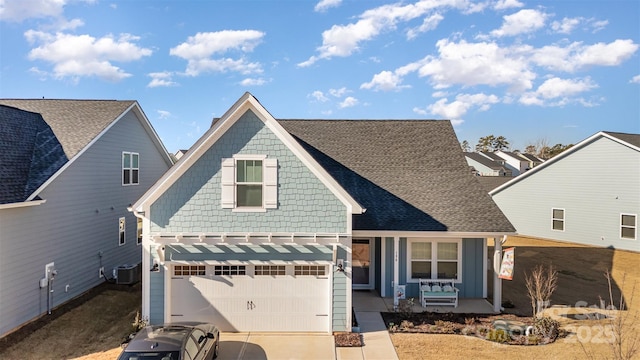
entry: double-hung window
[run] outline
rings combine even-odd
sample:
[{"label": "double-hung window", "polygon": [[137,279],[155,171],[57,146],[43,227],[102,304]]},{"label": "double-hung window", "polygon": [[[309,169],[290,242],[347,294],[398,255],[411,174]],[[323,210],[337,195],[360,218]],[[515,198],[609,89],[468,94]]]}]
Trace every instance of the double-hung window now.
[{"label": "double-hung window", "polygon": [[122,152],[122,185],[135,185],[139,184],[139,154],[130,152]]},{"label": "double-hung window", "polygon": [[621,226],[620,231],[620,237],[623,239],[628,239],[635,240],[637,237],[637,214],[621,214],[620,222]]},{"label": "double-hung window", "polygon": [[238,207],[262,207],[263,203],[263,160],[237,160],[236,165],[236,203]]},{"label": "double-hung window", "polygon": [[269,209],[277,208],[278,166],[277,159],[267,157],[263,155],[245,155],[243,154],[222,160],[221,181],[222,188],[221,195],[221,204],[222,208],[228,208],[240,211],[265,211]]},{"label": "double-hung window", "polygon": [[411,259],[410,266],[411,278],[417,278],[415,279],[423,278],[430,279],[432,276],[432,242],[413,242],[411,245]]},{"label": "double-hung window", "polygon": [[559,231],[564,231],[565,226],[565,209],[553,208],[552,211],[552,230]]},{"label": "double-hung window", "polygon": [[450,280],[461,281],[461,241],[457,240],[426,241],[419,239],[409,239],[408,244],[408,278],[414,280],[422,279],[445,280]]}]

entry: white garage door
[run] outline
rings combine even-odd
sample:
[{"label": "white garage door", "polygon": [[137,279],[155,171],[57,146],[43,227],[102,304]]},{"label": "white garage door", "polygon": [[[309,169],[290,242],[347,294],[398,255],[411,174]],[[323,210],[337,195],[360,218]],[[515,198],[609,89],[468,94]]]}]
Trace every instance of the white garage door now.
[{"label": "white garage door", "polygon": [[211,322],[224,331],[330,332],[330,286],[327,265],[322,265],[174,265],[171,283],[171,322],[188,321]]}]

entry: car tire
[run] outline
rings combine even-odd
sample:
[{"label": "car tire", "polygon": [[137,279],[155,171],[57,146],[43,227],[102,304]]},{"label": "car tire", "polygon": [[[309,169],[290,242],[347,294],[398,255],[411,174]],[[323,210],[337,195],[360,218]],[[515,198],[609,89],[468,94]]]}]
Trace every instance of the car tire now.
[{"label": "car tire", "polygon": [[214,350],[212,359],[216,359],[218,357],[219,347],[219,341],[216,341],[216,342],[214,346]]}]

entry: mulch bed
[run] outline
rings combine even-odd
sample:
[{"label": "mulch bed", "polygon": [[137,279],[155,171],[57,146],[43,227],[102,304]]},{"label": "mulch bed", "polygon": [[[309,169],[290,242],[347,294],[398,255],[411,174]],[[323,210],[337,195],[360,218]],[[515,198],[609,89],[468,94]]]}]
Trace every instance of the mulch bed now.
[{"label": "mulch bed", "polygon": [[[534,318],[508,314],[478,314],[456,313],[436,313],[430,312],[414,313],[389,312],[381,314],[389,332],[396,333],[450,334],[472,336],[505,344],[518,345],[540,345],[554,342],[558,336],[558,333],[548,335],[546,334],[525,335],[524,329],[528,326],[534,326]],[[499,330],[494,326],[494,322],[500,320],[508,323],[521,324],[522,331],[515,329]]]},{"label": "mulch bed", "polygon": [[353,333],[335,333],[334,336],[335,342],[335,346],[340,347],[359,347],[363,346],[362,337],[360,333],[351,332]]}]

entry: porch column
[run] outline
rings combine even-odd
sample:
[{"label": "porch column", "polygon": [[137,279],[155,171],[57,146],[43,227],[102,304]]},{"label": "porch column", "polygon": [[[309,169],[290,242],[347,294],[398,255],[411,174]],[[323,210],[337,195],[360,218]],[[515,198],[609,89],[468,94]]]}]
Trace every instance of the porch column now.
[{"label": "porch column", "polygon": [[393,289],[394,309],[397,309],[399,302],[398,295],[396,290],[396,286],[399,285],[399,237],[395,236],[394,239],[394,244],[393,248],[394,254],[394,274]]},{"label": "porch column", "polygon": [[500,269],[502,257],[502,239],[494,238],[494,246],[493,269],[493,281],[494,285],[493,296],[493,307],[495,313],[501,312],[502,308],[501,304],[502,302],[502,280],[498,277]]}]

